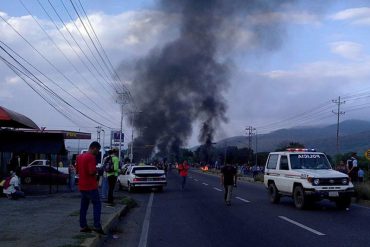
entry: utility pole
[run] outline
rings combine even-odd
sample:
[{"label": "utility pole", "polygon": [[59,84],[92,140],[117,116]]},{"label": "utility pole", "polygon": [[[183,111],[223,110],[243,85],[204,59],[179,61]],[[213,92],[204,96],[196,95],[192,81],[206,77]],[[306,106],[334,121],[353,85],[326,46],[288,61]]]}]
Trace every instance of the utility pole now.
[{"label": "utility pole", "polygon": [[256,165],[258,165],[258,157],[257,152],[258,148],[257,143],[258,139],[257,134],[257,129],[253,129],[255,130],[255,138],[256,136],[255,143],[255,157]]},{"label": "utility pole", "polygon": [[119,150],[119,160],[121,163],[121,159],[122,141],[123,123],[123,119],[124,111],[123,113],[124,107],[124,105],[127,104],[126,97],[127,99],[127,93],[122,92],[124,93],[119,93],[119,97],[117,101],[116,101],[121,107],[121,111],[120,128],[120,133]]},{"label": "utility pole", "polygon": [[97,131],[97,142],[101,143],[100,142],[100,134],[102,130],[102,127],[100,126],[98,126],[96,127]]},{"label": "utility pole", "polygon": [[336,143],[336,153],[339,154],[339,129],[340,115],[344,115],[346,113],[341,111],[340,110],[340,106],[345,103],[345,101],[341,101],[341,97],[339,95],[338,100],[332,100],[333,103],[337,104],[337,112],[333,111],[332,111],[336,116],[337,114],[337,126]]},{"label": "utility pole", "polygon": [[249,151],[248,156],[248,162],[249,164],[251,159],[251,155],[252,139],[252,135],[254,130],[257,130],[251,126],[248,126],[245,130],[247,131],[248,141],[248,146],[249,150],[248,153]]}]

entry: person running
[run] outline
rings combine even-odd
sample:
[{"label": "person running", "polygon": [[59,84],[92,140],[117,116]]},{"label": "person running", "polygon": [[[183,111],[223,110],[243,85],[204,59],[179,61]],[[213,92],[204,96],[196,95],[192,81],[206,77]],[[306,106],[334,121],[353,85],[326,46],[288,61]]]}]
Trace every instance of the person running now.
[{"label": "person running", "polygon": [[114,205],[114,198],[113,194],[119,172],[119,158],[117,157],[118,153],[118,150],[113,148],[112,153],[113,171],[111,172],[107,172],[108,183],[109,185],[108,195],[108,199],[107,203],[111,205]]},{"label": "person running", "polygon": [[225,190],[224,197],[224,198],[226,205],[230,206],[231,204],[231,200],[232,192],[234,185],[236,188],[237,172],[236,168],[230,165],[231,164],[226,164],[221,170],[221,183],[224,187],[224,192]]},{"label": "person running", "polygon": [[190,167],[188,164],[187,160],[183,160],[185,161],[181,164],[179,165],[178,166],[179,173],[182,178],[182,185],[181,187],[183,191],[185,188],[186,183],[186,179],[188,175],[188,171]]},{"label": "person running", "polygon": [[[96,178],[97,174],[97,170],[96,165],[97,165],[96,156],[98,154],[101,147],[98,142],[94,141],[89,146],[88,152],[78,155],[76,161],[76,171],[79,176],[78,188],[79,188],[81,194],[80,215],[80,232],[89,232],[94,231],[100,234],[105,234],[102,228],[101,223],[101,203],[98,188],[98,183]],[[90,201],[91,201],[93,205],[94,226],[93,230],[87,224],[86,216]]]}]

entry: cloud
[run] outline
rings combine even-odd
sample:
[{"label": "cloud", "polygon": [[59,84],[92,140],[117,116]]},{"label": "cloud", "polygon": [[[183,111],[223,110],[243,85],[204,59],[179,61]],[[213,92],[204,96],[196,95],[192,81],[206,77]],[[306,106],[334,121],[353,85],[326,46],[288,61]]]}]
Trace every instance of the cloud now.
[{"label": "cloud", "polygon": [[310,24],[318,25],[321,23],[320,18],[318,15],[304,11],[299,12],[297,11],[291,11],[287,12],[273,12],[260,14],[251,16],[251,21],[256,24],[266,24],[279,22],[283,22],[291,24],[303,24],[301,25]]},{"label": "cloud", "polygon": [[351,24],[366,25],[370,25],[370,8],[368,7],[363,7],[359,8],[352,8],[341,11],[334,14],[329,17],[330,19],[335,20],[340,20],[344,21],[345,20],[349,20]]},{"label": "cloud", "polygon": [[332,53],[339,55],[347,59],[354,60],[361,60],[365,58],[364,54],[363,45],[362,45],[358,43],[346,41],[340,41],[338,42],[334,42],[329,44]]}]

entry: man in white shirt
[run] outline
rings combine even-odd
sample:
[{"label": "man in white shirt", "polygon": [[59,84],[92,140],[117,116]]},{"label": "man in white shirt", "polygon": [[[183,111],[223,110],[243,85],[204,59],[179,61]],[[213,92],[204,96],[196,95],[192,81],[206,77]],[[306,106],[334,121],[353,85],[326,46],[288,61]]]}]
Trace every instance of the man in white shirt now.
[{"label": "man in white shirt", "polygon": [[8,187],[3,189],[3,193],[7,195],[8,198],[13,199],[17,199],[21,197],[24,197],[24,192],[21,191],[20,186],[20,182],[18,177],[15,172],[11,171],[11,178]]},{"label": "man in white shirt", "polygon": [[348,161],[347,159],[347,166],[348,174],[351,179],[352,182],[357,182],[358,180],[358,162],[356,158],[357,154],[356,153],[352,153],[351,157]]}]

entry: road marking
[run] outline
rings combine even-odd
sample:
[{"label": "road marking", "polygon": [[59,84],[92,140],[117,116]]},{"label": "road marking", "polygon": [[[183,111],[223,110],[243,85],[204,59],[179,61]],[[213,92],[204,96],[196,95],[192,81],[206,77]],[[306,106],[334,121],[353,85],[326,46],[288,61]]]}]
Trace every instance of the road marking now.
[{"label": "road marking", "polygon": [[194,179],[196,181],[200,181],[198,179]]},{"label": "road marking", "polygon": [[247,203],[251,202],[247,200],[240,197],[235,197],[235,198]]},{"label": "road marking", "polygon": [[153,191],[150,195],[149,201],[146,210],[146,212],[144,220],[141,234],[140,238],[139,247],[146,247],[147,245],[148,236],[149,230],[150,218],[152,206],[154,194]]},{"label": "road marking", "polygon": [[220,189],[215,187],[212,189],[215,189],[217,191],[223,191]]},{"label": "road marking", "polygon": [[208,186],[208,184],[206,183],[202,183],[203,185]]},{"label": "road marking", "polygon": [[279,216],[279,218],[280,218],[291,223],[300,227],[317,235],[324,236],[325,234],[315,230],[309,227],[295,221],[288,218],[284,216]]}]

